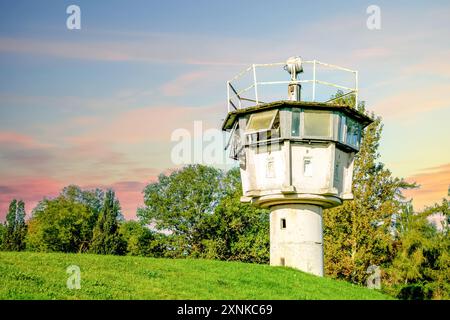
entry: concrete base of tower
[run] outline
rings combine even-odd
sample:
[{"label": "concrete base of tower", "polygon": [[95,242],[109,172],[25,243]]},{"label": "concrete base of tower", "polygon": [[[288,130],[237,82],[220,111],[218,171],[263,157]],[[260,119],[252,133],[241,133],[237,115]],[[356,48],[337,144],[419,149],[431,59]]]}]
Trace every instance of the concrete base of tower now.
[{"label": "concrete base of tower", "polygon": [[323,210],[321,206],[308,204],[284,204],[270,207],[270,264],[274,266],[288,266],[319,276],[323,276],[324,272],[323,245],[322,212]]}]

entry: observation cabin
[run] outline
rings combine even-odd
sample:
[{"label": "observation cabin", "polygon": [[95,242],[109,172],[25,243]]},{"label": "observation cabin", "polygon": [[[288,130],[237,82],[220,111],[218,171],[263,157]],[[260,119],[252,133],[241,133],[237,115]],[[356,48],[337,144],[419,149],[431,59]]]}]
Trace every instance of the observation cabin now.
[{"label": "observation cabin", "polygon": [[[249,202],[258,207],[270,209],[270,264],[290,266],[323,277],[323,249],[322,210],[340,205],[344,200],[353,199],[352,182],[354,159],[360,148],[362,132],[373,121],[367,114],[357,110],[358,98],[358,72],[353,70],[313,60],[305,61],[297,56],[289,58],[286,62],[267,64],[254,64],[227,82],[227,96],[228,112],[221,129],[230,133],[230,137],[227,146],[231,158],[239,161],[243,191],[242,202]],[[271,80],[281,70],[284,77],[290,75],[290,79]],[[264,81],[258,78],[260,70],[270,81]],[[305,77],[297,78],[304,73]],[[343,83],[337,83],[341,78]]]}]

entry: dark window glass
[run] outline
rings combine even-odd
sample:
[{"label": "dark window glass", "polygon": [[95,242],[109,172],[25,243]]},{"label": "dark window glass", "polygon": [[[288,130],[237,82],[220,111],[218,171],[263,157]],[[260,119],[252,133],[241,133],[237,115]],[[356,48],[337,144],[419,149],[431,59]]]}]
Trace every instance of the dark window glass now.
[{"label": "dark window glass", "polygon": [[346,122],[346,117],[342,115],[339,115],[338,135],[338,141],[344,143],[344,133]]},{"label": "dark window glass", "polygon": [[291,135],[296,137],[300,136],[300,109],[293,109],[292,112],[291,134]]},{"label": "dark window glass", "polygon": [[359,149],[361,130],[360,125],[355,121],[349,118],[347,118],[347,125],[346,142],[347,144],[356,148]]},{"label": "dark window glass", "polygon": [[331,113],[327,112],[323,112],[305,111],[304,114],[304,135],[310,137],[331,137]]},{"label": "dark window glass", "polygon": [[281,229],[286,229],[286,219],[282,218],[284,219],[281,219]]}]

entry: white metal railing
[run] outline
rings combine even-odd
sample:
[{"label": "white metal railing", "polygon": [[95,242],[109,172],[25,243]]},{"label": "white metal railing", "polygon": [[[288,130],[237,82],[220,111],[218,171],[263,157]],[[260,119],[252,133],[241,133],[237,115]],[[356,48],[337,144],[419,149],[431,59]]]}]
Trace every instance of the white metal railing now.
[{"label": "white metal railing", "polygon": [[[228,112],[242,108],[242,103],[245,101],[249,101],[253,102],[257,105],[263,102],[259,98],[258,91],[262,86],[271,85],[312,83],[312,101],[316,101],[317,88],[315,87],[319,84],[340,89],[348,91],[343,95],[354,94],[355,98],[355,105],[358,105],[358,71],[318,61],[318,60],[301,61],[303,65],[312,65],[312,79],[277,81],[257,81],[257,68],[277,67],[278,66],[282,67],[286,65],[285,62],[262,64],[254,64],[242,71],[230,80],[227,83],[227,102]],[[350,87],[339,84],[317,79],[317,75],[316,72],[317,66],[323,66],[332,69],[352,73],[354,76],[354,87]],[[244,75],[248,75],[251,71],[252,82],[250,85],[242,89],[238,89],[237,83]],[[238,103],[233,103],[233,99],[237,102]],[[334,99],[326,101],[328,102],[334,100]],[[250,97],[248,93],[252,93]]]}]

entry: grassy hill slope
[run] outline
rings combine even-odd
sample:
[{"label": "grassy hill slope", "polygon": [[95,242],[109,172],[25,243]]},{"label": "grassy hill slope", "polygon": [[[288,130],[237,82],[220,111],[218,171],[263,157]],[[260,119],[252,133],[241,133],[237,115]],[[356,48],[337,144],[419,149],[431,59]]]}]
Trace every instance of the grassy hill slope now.
[{"label": "grassy hill slope", "polygon": [[[231,262],[185,259],[187,260],[134,257],[107,256],[79,254],[12,252],[0,252],[0,299],[390,299],[379,292],[340,281],[317,277],[289,268]],[[65,285],[69,276],[65,269],[70,265],[78,265],[81,271],[81,290],[71,290]]]}]

